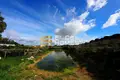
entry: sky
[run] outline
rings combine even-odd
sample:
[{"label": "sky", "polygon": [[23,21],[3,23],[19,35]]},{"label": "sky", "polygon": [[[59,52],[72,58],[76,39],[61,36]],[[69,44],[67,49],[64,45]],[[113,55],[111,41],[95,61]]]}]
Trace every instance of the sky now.
[{"label": "sky", "polygon": [[48,35],[50,35],[54,37],[56,35],[62,36],[62,37],[67,35],[71,36],[75,36],[81,40],[81,42],[88,41],[93,40],[91,39],[99,38],[110,35],[118,33],[120,33],[120,4],[120,0],[0,0],[0,10],[2,13],[2,15],[5,19],[6,24],[7,22],[7,28],[2,35],[4,36],[2,37],[6,37],[16,41],[22,44],[33,45],[39,45],[40,43],[40,37]]}]

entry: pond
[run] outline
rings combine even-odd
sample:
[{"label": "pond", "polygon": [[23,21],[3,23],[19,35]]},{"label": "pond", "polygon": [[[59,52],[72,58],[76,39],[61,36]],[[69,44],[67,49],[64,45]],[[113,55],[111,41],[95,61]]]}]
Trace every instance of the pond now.
[{"label": "pond", "polygon": [[71,57],[70,56],[66,56],[66,53],[62,51],[63,52],[53,52],[46,57],[44,59],[37,63],[37,67],[40,69],[51,71],[62,71],[66,68],[71,67],[75,67],[76,66]]}]

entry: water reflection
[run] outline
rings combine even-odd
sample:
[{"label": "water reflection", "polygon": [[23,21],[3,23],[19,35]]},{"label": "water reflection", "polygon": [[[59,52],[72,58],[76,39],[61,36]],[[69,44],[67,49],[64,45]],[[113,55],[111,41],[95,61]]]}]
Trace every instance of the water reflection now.
[{"label": "water reflection", "polygon": [[37,63],[37,67],[40,69],[42,69],[52,71],[61,71],[65,68],[72,67],[76,66],[75,65],[73,61],[70,56],[66,56],[65,52],[61,51],[63,52],[53,52],[46,57],[44,59]]}]

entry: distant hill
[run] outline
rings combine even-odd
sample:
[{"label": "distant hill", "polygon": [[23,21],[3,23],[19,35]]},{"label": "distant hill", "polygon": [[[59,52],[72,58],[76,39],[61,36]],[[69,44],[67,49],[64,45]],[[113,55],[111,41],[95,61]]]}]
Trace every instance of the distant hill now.
[{"label": "distant hill", "polygon": [[120,73],[120,34],[115,34],[111,36],[106,36],[100,39],[96,39],[91,41],[88,43],[86,43],[74,46],[67,46],[69,45],[63,46],[63,50],[67,53],[66,54],[71,56],[80,66],[87,67],[87,70],[92,73],[93,73],[96,78],[99,78],[96,80],[111,80],[109,79],[116,80],[118,77],[119,79]]},{"label": "distant hill", "polygon": [[103,40],[107,40],[116,39],[120,39],[120,34],[115,34],[111,36],[106,36],[100,39],[96,39],[90,42],[100,41]]}]

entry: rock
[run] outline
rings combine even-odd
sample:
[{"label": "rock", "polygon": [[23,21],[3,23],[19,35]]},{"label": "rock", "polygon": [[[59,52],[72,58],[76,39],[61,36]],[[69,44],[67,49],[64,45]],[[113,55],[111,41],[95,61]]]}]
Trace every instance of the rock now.
[{"label": "rock", "polygon": [[26,59],[30,60],[33,60],[35,58],[32,56]]}]

